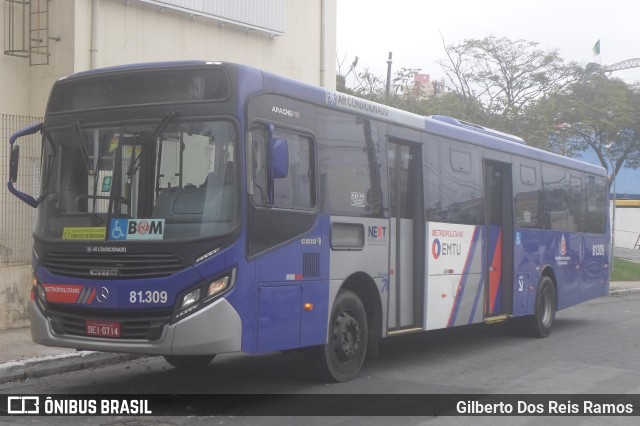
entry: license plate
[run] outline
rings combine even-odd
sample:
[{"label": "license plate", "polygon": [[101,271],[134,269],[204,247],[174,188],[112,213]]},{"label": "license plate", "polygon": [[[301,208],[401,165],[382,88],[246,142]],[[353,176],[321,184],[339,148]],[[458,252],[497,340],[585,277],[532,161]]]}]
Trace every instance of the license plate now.
[{"label": "license plate", "polygon": [[85,323],[85,329],[87,336],[101,337],[120,338],[121,336],[121,327],[120,322],[112,321],[86,320]]}]

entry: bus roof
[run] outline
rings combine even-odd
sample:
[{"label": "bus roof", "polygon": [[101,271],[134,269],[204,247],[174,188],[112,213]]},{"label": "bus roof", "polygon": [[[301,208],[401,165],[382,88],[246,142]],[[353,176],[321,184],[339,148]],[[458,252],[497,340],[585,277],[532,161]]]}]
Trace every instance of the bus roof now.
[{"label": "bus roof", "polygon": [[601,176],[607,176],[607,172],[603,167],[566,157],[547,151],[527,145],[522,138],[445,116],[434,116],[426,117],[328,89],[318,87],[273,74],[263,72],[264,78],[264,90],[268,91],[272,90],[296,98],[310,101],[331,107],[389,122],[426,131],[431,133],[508,153],[551,163]]},{"label": "bus roof", "polygon": [[116,72],[134,70],[153,69],[179,67],[185,67],[209,65],[215,65],[213,64],[221,65],[223,62],[213,62],[198,60],[192,60],[190,61],[172,61],[150,62],[126,64],[81,71],[61,78],[59,80],[95,75],[106,74]]},{"label": "bus roof", "polygon": [[422,116],[332,90],[323,88],[244,65],[222,62],[193,60],[189,61],[155,62],[130,64],[83,71],[61,79],[81,77],[133,70],[188,67],[212,65],[216,66],[237,67],[239,77],[238,84],[243,85],[243,76],[253,79],[258,71],[263,76],[263,90],[281,94],[302,100],[400,125],[426,131],[438,135],[497,150],[502,152],[548,162],[606,177],[607,173],[603,167],[566,157],[526,145],[525,141],[519,137],[455,119],[455,118],[437,115],[429,117]]}]

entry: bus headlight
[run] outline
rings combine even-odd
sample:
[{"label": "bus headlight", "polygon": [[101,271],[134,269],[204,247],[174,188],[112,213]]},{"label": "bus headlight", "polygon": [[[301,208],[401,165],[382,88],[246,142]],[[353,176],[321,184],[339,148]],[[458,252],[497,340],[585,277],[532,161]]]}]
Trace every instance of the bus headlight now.
[{"label": "bus headlight", "polygon": [[189,291],[183,296],[180,300],[174,321],[179,320],[203,307],[208,303],[224,293],[234,285],[236,272],[236,267],[231,272],[214,280]]},{"label": "bus headlight", "polygon": [[32,291],[33,299],[43,312],[46,310],[47,299],[46,296],[46,291],[42,284],[40,283],[34,275],[32,279]]},{"label": "bus headlight", "polygon": [[228,288],[231,277],[229,275],[218,279],[209,284],[206,298],[207,300],[212,298],[219,294]]},{"label": "bus headlight", "polygon": [[46,303],[46,292],[43,286],[39,284],[37,286],[37,295],[39,299],[43,304]]},{"label": "bus headlight", "polygon": [[199,301],[200,297],[200,288],[198,288],[194,290],[185,295],[182,300],[180,309],[181,311],[195,304]]}]

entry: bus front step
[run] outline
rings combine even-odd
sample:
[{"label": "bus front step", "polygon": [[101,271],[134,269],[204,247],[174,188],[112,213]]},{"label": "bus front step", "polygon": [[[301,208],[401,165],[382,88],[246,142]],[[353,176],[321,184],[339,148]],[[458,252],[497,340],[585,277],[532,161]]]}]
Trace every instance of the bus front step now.
[{"label": "bus front step", "polygon": [[505,321],[509,318],[509,316],[505,314],[503,315],[499,315],[485,318],[484,321],[487,324],[492,324]]}]

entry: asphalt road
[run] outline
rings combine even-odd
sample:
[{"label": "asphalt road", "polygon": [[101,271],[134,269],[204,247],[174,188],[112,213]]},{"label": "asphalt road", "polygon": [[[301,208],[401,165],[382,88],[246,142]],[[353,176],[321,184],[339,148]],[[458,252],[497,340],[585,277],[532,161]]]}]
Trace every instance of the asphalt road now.
[{"label": "asphalt road", "polygon": [[[329,384],[316,381],[301,353],[277,354],[253,357],[237,354],[220,356],[202,372],[185,372],[172,368],[161,358],[145,358],[109,367],[70,373],[0,386],[0,393],[23,394],[150,394],[392,394],[475,394],[479,393],[520,394],[640,394],[640,293],[632,293],[618,296],[608,296],[559,312],[551,335],[544,340],[510,334],[504,324],[475,326],[393,338],[383,341],[379,358],[367,360],[359,377],[349,383]],[[555,424],[575,423],[596,425],[601,423],[632,424],[632,418],[545,418],[483,417],[468,424]],[[210,421],[221,424],[301,424],[300,418],[254,417],[197,417],[165,417],[155,420],[165,424],[206,424]],[[459,419],[448,417],[430,418],[404,417],[393,420],[382,417],[363,419],[332,417],[307,419],[304,424],[419,424],[436,420],[443,424],[457,424]],[[72,418],[22,418],[13,417],[10,424],[44,424],[145,425],[146,420],[95,418],[88,419]],[[0,418],[1,425],[9,418]]]}]

